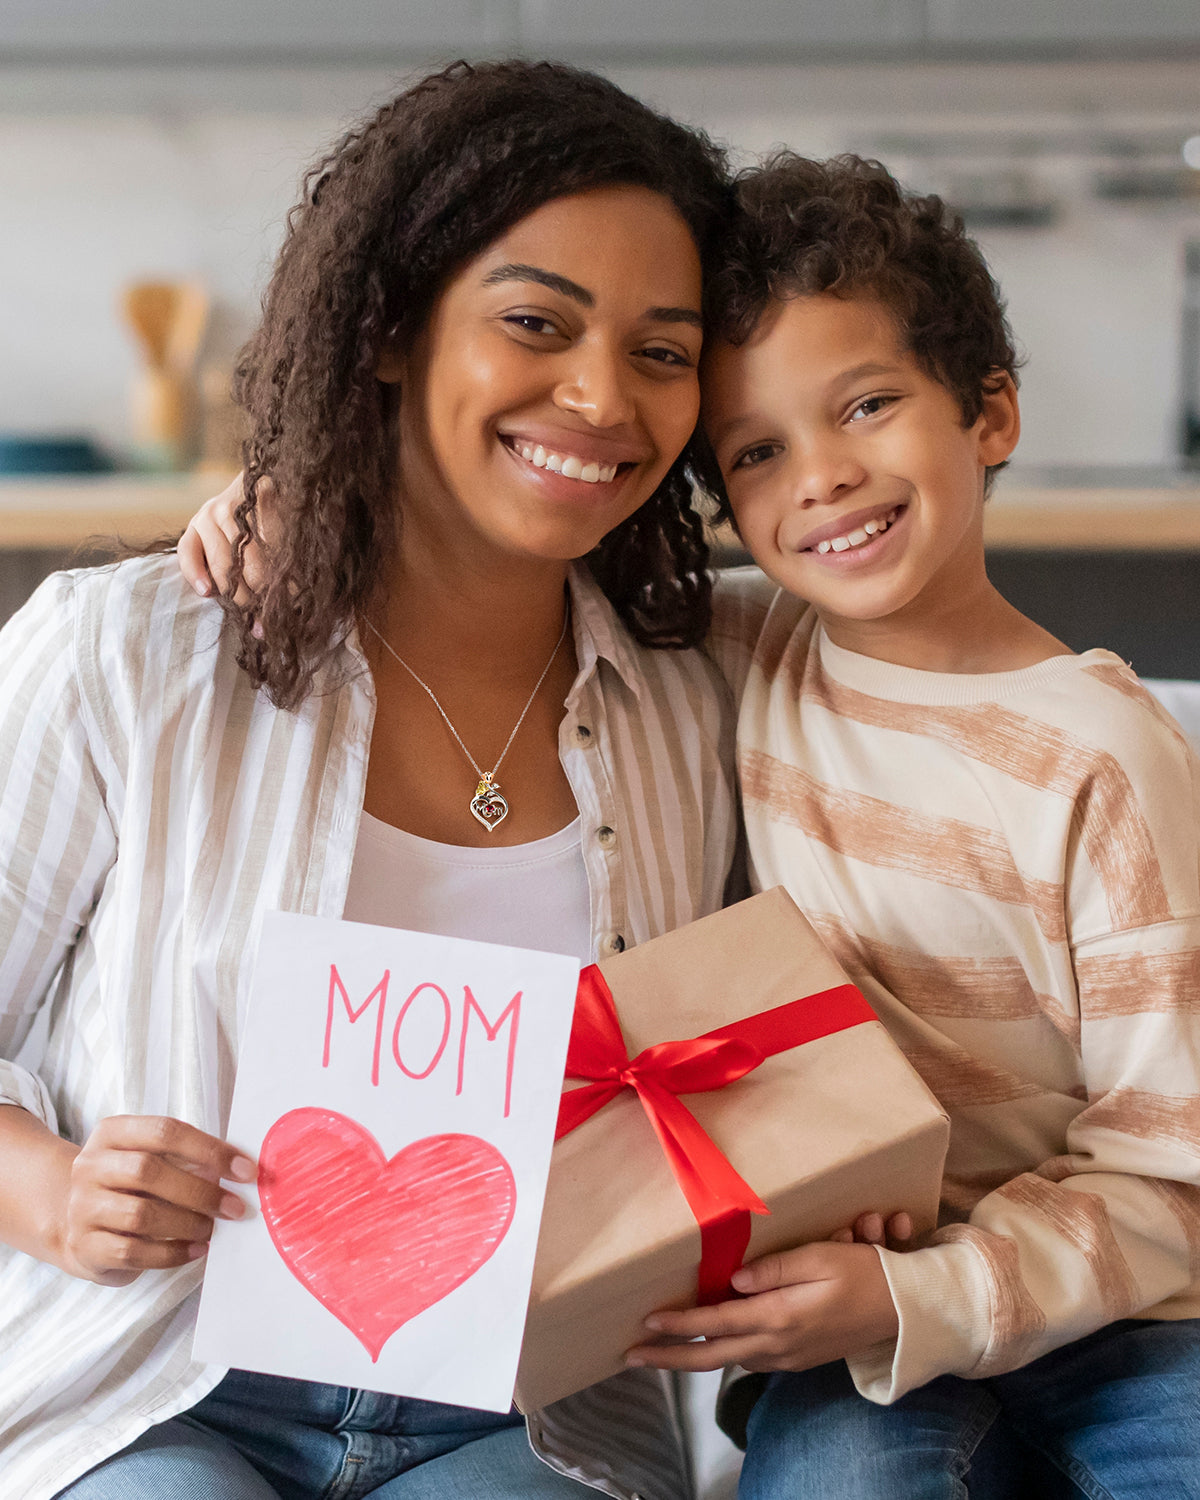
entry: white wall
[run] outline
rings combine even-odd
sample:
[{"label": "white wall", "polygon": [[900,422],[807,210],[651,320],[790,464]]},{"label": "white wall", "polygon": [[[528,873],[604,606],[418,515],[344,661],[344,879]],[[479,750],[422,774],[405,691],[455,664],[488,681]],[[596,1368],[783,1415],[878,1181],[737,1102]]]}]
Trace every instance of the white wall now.
[{"label": "white wall", "polygon": [[[128,439],[127,394],[136,356],[115,309],[119,285],[138,276],[201,275],[222,305],[213,347],[228,354],[252,324],[259,294],[303,165],[364,107],[391,91],[392,78],[365,70],[40,69],[0,71],[0,430],[90,430],[117,446]],[[913,134],[968,133],[982,140],[1016,132],[1065,142],[1039,165],[1064,207],[1059,221],[1048,229],[992,231],[980,237],[1008,294],[1013,325],[1029,356],[1025,376],[1025,463],[1160,463],[1172,457],[1175,432],[1182,243],[1200,232],[1200,203],[1139,207],[1103,205],[1088,194],[1090,140],[1103,135],[1134,137],[1200,125],[1200,70],[1190,63],[1010,65],[950,64],[886,67],[612,70],[619,82],[751,152],[781,142],[818,155],[848,148],[880,153],[919,186],[935,169],[910,145]]]}]

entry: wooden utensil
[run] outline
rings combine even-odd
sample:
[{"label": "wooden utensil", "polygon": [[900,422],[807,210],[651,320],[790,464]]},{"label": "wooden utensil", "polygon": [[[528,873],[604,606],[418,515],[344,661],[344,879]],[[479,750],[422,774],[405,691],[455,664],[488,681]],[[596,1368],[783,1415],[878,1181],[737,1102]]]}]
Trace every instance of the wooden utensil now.
[{"label": "wooden utensil", "polygon": [[140,282],[124,289],[122,308],[147,361],[133,392],[133,425],[135,440],[145,462],[154,467],[177,468],[185,463],[194,444],[197,415],[197,399],[194,371],[207,324],[210,304],[207,291],[199,282]]}]

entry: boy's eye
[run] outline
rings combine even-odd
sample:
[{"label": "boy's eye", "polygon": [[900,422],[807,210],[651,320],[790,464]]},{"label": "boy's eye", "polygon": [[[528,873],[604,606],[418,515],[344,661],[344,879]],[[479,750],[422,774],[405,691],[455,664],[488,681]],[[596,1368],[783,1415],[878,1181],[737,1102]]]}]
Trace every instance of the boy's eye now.
[{"label": "boy's eye", "polygon": [[778,445],[767,442],[763,442],[752,446],[739,453],[730,465],[731,472],[750,468],[761,464],[773,457],[778,450]]},{"label": "boy's eye", "polygon": [[869,417],[877,414],[893,403],[894,397],[882,395],[868,397],[859,402],[852,410],[850,414],[850,421]]}]

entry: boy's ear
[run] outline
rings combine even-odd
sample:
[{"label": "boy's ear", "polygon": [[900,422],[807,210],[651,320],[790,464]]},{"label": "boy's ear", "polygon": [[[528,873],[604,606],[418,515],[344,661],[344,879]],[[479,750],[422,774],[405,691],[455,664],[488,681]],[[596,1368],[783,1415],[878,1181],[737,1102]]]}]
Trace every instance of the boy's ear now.
[{"label": "boy's ear", "polygon": [[979,437],[979,458],[986,468],[1002,463],[1009,458],[1016,446],[1020,435],[1020,413],[1016,384],[1007,371],[996,371],[985,385],[981,413],[977,426]]}]

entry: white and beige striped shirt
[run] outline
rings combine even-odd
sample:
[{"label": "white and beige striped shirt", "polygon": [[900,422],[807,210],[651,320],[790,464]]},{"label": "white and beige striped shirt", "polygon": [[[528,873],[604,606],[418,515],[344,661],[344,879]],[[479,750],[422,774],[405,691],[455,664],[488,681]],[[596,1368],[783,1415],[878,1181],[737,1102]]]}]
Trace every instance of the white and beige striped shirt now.
[{"label": "white and beige striped shirt", "polygon": [[[24,1107],[69,1138],[81,1142],[101,1118],[118,1113],[169,1114],[221,1136],[229,1114],[241,1005],[245,1002],[262,914],[271,909],[341,917],[361,811],[374,705],[371,678],[352,638],[296,714],[276,710],[237,667],[220,612],[185,587],[172,557],[53,576],[0,635],[0,1057],[13,1059],[42,1011],[49,1031],[37,1068],[0,1060],[0,1102]],[[588,574],[571,576],[578,672],[560,730],[560,756],[581,813],[596,957],[702,917],[720,906],[736,843],[732,704],[716,669],[701,653],[648,651],[633,644]],[[128,1288],[104,1289],[0,1247],[0,1495],[5,1500],[44,1500],[153,1424],[191,1407],[224,1373],[192,1362],[191,1339],[201,1268],[145,1273]],[[529,1417],[530,1440],[553,1466],[614,1497],[678,1500],[688,1483],[666,1387],[652,1371],[635,1371]]]},{"label": "white and beige striped shirt", "polygon": [[1179,729],[1119,659],[1104,650],[1052,658],[1022,671],[964,676],[908,670],[840,649],[825,636],[813,612],[748,569],[723,579],[713,643],[741,697],[737,748],[754,885],[784,884],[861,988],[952,1118],[940,1227],[929,1246],[908,1254],[880,1252],[901,1320],[898,1342],[848,1362],[861,1392],[885,1403],[945,1372],[974,1378],[1006,1372],[1116,1319],[1200,1317],[1200,766]]}]

